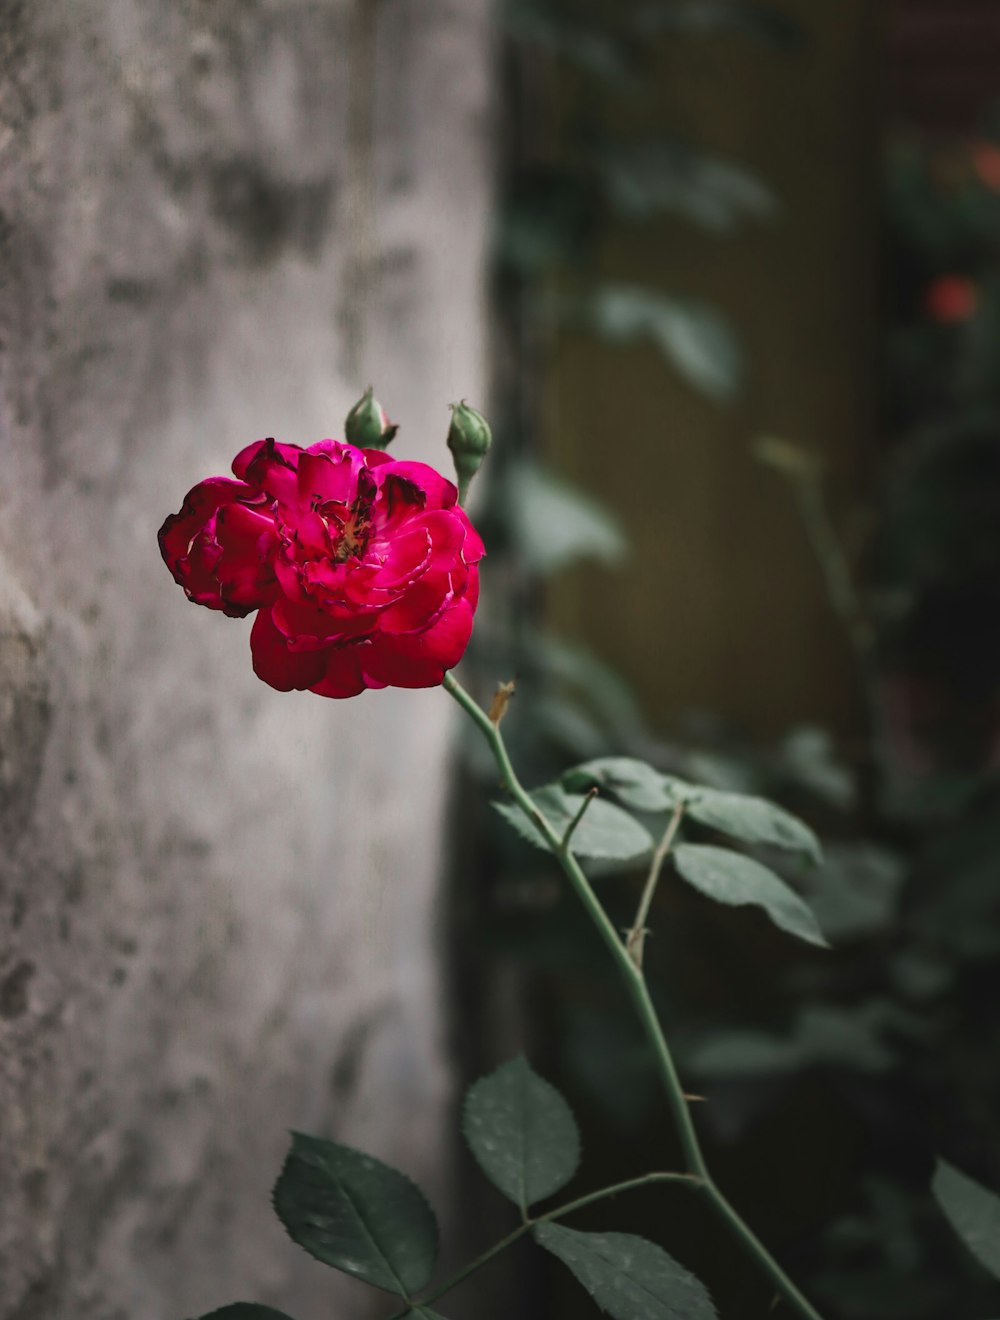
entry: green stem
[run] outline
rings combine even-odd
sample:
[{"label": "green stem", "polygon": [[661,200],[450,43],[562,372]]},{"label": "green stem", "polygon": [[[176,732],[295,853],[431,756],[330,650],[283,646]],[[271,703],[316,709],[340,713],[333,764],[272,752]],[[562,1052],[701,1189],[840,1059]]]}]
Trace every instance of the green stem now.
[{"label": "green stem", "polygon": [[443,685],[483,733],[491,749],[508,792],[538,830],[558,860],[571,885],[612,956],[650,1044],[679,1139],[688,1176],[702,1185],[714,1210],[775,1286],[779,1294],[806,1320],[822,1319],[717,1187],[707,1167],[686,1098],[642,971],[617,933],[576,858],[532,800],[515,773],[498,727],[450,673],[445,673]]},{"label": "green stem", "polygon": [[685,807],[683,802],[679,802],[675,807],[660,843],[654,853],[634,923],[626,938],[626,948],[636,965],[641,969],[643,963],[644,945],[647,932],[646,923],[663,865],[673,843],[681,823]]},{"label": "green stem", "polygon": [[652,1172],[595,1191],[540,1215],[526,1218],[522,1224],[424,1297],[408,1304],[404,1310],[395,1313],[388,1320],[402,1320],[416,1310],[437,1300],[473,1274],[529,1232],[535,1225],[558,1219],[601,1200],[648,1185],[671,1182],[697,1185],[697,1181],[688,1174],[679,1172]]}]

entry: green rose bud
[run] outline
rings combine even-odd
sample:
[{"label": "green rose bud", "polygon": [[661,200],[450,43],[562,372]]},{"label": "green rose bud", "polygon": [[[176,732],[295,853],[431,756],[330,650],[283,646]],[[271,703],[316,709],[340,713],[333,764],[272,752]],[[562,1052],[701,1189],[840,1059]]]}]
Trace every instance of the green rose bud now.
[{"label": "green rose bud", "polygon": [[490,427],[482,415],[463,401],[458,404],[451,404],[452,418],[447,438],[447,444],[452,453],[458,479],[459,503],[463,505],[472,479],[478,470],[489,449],[492,439]]},{"label": "green rose bud", "polygon": [[373,389],[370,385],[362,397],[349,412],[345,424],[345,438],[348,443],[360,448],[385,450],[398,431],[398,426],[391,424],[381,406],[373,396]]}]

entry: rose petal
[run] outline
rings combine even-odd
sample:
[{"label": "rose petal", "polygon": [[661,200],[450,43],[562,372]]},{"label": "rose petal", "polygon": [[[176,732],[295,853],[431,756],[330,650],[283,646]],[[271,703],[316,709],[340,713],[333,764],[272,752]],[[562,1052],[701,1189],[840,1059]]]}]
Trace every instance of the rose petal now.
[{"label": "rose petal", "polygon": [[303,453],[298,465],[298,487],[301,503],[304,508],[313,508],[328,501],[348,506],[357,496],[359,474],[365,470],[362,454],[351,446],[330,443],[330,448],[312,447]]},{"label": "rose petal", "polygon": [[423,505],[424,510],[448,509],[455,505],[457,500],[457,487],[426,463],[411,461],[400,461],[385,465],[378,470],[377,477],[381,488],[395,476],[411,483],[425,495]]},{"label": "rose petal", "polygon": [[375,633],[362,658],[363,671],[369,686],[374,686],[373,680],[389,685],[407,688],[422,688],[441,684],[445,672],[459,662],[465,650],[472,632],[473,612],[467,599],[463,598],[445,611],[431,627],[421,633],[391,634]]},{"label": "rose petal", "polygon": [[247,473],[254,461],[262,451],[266,451],[265,457],[295,469],[299,455],[303,452],[299,446],[279,443],[272,437],[265,440],[259,440],[245,447],[233,460],[232,469],[236,477],[244,481],[248,480]]},{"label": "rose petal", "polygon": [[345,609],[339,617],[326,610],[280,597],[271,608],[272,623],[292,650],[309,649],[321,649],[365,634],[375,628],[375,620],[370,616]]},{"label": "rose petal", "polygon": [[216,539],[219,512],[244,500],[254,501],[257,497],[246,483],[216,476],[200,483],[189,491],[178,514],[168,516],[160,529],[158,537],[161,553],[174,578],[193,602],[240,617],[263,603],[264,593],[241,603],[225,599],[216,571],[224,552]]},{"label": "rose petal", "polygon": [[362,671],[359,658],[361,651],[368,646],[368,642],[359,644],[334,648],[325,653],[327,665],[325,673],[321,680],[311,686],[311,690],[319,695],[334,698],[346,698],[357,695],[368,686],[384,686],[380,684],[366,684]]},{"label": "rose petal", "polygon": [[266,608],[259,611],[253,625],[250,640],[254,671],[263,681],[280,691],[305,690],[320,680],[327,667],[327,658],[325,652],[313,650],[291,651],[286,644],[286,640],[273,624],[270,611]]},{"label": "rose petal", "polygon": [[412,633],[425,630],[432,625],[454,596],[451,574],[447,571],[432,570],[406,590],[399,600],[387,608],[378,618],[378,631],[390,634]]}]

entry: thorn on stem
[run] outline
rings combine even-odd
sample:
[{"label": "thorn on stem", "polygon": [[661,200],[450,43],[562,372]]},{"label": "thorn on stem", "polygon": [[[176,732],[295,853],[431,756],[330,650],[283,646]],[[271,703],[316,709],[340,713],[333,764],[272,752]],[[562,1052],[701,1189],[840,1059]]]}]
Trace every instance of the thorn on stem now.
[{"label": "thorn on stem", "polygon": [[515,692],[515,684],[513,680],[508,682],[500,682],[497,687],[488,712],[488,717],[493,726],[498,727],[506,712],[510,700]]}]

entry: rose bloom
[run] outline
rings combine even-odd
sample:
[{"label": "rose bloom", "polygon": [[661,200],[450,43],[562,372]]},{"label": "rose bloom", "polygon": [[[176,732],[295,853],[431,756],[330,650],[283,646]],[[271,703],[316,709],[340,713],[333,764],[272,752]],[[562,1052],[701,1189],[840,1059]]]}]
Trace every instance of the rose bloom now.
[{"label": "rose bloom", "polygon": [[212,476],[191,489],[180,512],[167,518],[159,533],[160,550],[170,571],[192,601],[238,618],[257,611],[250,638],[255,673],[268,684],[282,691],[307,689],[327,697],[348,698],[367,688],[436,686],[463,655],[470,637],[479,589],[477,564],[485,552],[482,541],[457,501],[456,487],[427,464],[392,460],[387,453],[326,439],[306,449],[268,439],[247,446],[232,463],[236,480]]}]

